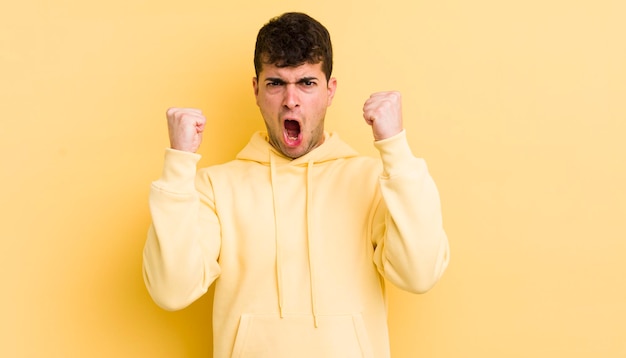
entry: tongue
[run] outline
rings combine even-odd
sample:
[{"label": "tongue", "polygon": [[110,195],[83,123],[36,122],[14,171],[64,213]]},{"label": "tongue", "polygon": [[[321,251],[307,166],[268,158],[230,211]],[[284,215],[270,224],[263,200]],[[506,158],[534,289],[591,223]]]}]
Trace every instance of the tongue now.
[{"label": "tongue", "polygon": [[288,136],[289,137],[293,139],[298,138],[299,132],[300,134],[300,126],[298,122],[296,121],[290,120],[286,120],[284,126]]}]

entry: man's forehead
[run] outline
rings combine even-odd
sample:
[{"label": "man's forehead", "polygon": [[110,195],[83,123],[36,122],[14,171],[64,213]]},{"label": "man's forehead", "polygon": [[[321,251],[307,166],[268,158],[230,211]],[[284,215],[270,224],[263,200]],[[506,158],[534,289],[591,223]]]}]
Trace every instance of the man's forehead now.
[{"label": "man's forehead", "polygon": [[312,64],[306,63],[296,66],[279,67],[273,64],[264,63],[259,76],[261,79],[268,78],[277,78],[289,80],[295,80],[303,78],[324,78],[324,73],[321,67],[321,63]]}]

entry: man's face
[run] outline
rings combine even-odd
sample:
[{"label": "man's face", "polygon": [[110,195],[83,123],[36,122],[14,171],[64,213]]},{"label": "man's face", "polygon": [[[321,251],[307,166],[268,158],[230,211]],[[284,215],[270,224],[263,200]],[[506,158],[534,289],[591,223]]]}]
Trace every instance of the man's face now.
[{"label": "man's face", "polygon": [[322,63],[312,64],[306,63],[297,67],[284,67],[280,68],[270,64],[264,64],[257,78],[252,79],[257,104],[264,119],[270,140],[270,144],[286,156],[294,159],[304,155],[321,144],[324,139],[324,120],[326,112],[332,101],[336,87],[336,79],[332,78],[327,81],[324,73],[321,68]]}]

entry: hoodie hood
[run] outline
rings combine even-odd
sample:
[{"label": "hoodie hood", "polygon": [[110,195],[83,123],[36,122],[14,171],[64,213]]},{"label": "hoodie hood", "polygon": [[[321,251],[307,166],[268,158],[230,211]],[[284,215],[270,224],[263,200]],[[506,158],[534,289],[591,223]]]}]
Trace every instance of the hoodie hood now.
[{"label": "hoodie hood", "polygon": [[306,166],[310,163],[316,164],[337,159],[354,157],[359,154],[343,141],[341,141],[338,134],[325,132],[324,135],[325,139],[323,143],[308,153],[298,158],[294,159],[285,156],[269,144],[269,138],[266,132],[256,132],[252,137],[248,144],[239,152],[236,158],[240,160],[249,160],[268,165],[270,164],[270,155],[277,165],[290,163],[288,164],[299,166]]}]

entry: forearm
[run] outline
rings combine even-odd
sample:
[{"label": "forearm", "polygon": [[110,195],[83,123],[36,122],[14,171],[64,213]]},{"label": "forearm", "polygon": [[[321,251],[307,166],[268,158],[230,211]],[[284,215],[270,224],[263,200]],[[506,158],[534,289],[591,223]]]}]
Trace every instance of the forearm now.
[{"label": "forearm", "polygon": [[169,310],[184,308],[207,291],[208,287],[219,274],[219,267],[216,260],[219,253],[219,231],[212,228],[217,219],[211,220],[212,212],[207,203],[195,189],[195,167],[199,156],[193,154],[167,150],[163,176],[152,184],[150,195],[150,208],[152,220],[144,250],[143,264],[144,280],[149,292],[158,305]]},{"label": "forearm", "polygon": [[447,237],[443,229],[440,202],[438,191],[423,159],[414,157],[406,141],[405,133],[403,132],[396,136],[375,144],[380,153],[383,164],[383,174],[380,179],[380,187],[382,202],[374,218],[373,233],[376,243],[375,260],[383,276],[399,287],[408,291],[421,293],[429,290],[439,279],[447,266],[449,258],[449,249]]}]

